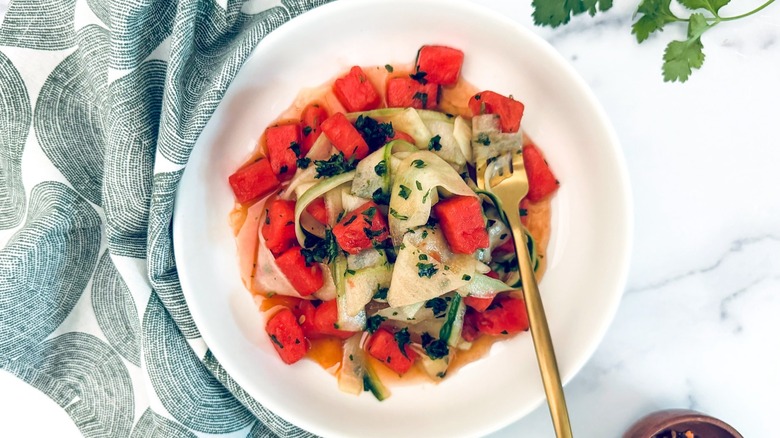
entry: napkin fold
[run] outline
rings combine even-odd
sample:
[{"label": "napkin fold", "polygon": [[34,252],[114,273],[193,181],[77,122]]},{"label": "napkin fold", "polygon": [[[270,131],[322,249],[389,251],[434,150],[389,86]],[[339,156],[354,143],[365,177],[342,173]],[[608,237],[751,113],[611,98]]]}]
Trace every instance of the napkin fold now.
[{"label": "napkin fold", "polygon": [[265,409],[232,380],[203,342],[184,301],[177,274],[171,235],[174,196],[194,143],[237,72],[257,43],[282,23],[328,0],[237,1],[233,0],[73,0],[13,0],[0,29],[0,353],[0,367],[47,394],[67,412],[85,436],[184,437],[201,435],[302,437],[311,435]]}]

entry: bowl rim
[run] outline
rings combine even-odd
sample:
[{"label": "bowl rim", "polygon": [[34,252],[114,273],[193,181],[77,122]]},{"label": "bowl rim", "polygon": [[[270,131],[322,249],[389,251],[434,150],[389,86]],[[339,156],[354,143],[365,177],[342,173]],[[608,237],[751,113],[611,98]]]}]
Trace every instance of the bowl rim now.
[{"label": "bowl rim", "polygon": [[[465,0],[371,0],[372,6],[383,5],[395,7],[416,6],[425,3],[435,6],[458,9],[464,14],[480,15],[484,19],[510,26],[531,44],[541,50],[578,90],[585,100],[583,104],[594,110],[594,115],[608,140],[604,145],[614,159],[622,203],[625,233],[620,251],[624,256],[614,264],[616,290],[597,327],[593,327],[593,335],[584,349],[585,353],[570,361],[568,368],[561,378],[564,385],[573,379],[590,359],[604,338],[615,317],[627,284],[633,245],[634,223],[633,197],[626,163],[618,137],[605,111],[586,82],[551,44],[522,24],[485,6]],[[365,8],[366,0],[343,0],[324,4],[292,18],[271,32],[258,43],[247,58],[245,64],[262,47],[275,44],[291,33],[297,32],[308,23],[323,19],[334,13],[354,12]],[[258,402],[286,420],[294,418],[298,421],[295,425],[309,431],[324,435],[332,435],[337,431],[312,423],[300,423],[300,416],[276,402],[272,397],[257,397]],[[542,392],[536,402],[526,410],[518,409],[514,413],[482,427],[481,434],[492,433],[521,419],[544,402],[545,397]],[[183,240],[182,228],[175,225],[184,221],[178,208],[183,191],[177,190],[173,216],[173,232],[174,254],[178,252],[176,242]],[[189,303],[196,299],[187,274],[188,266],[184,264],[178,267],[180,283],[185,300]],[[213,338],[211,332],[200,330],[202,339],[218,361],[224,352],[218,340]],[[223,365],[231,378],[242,388],[250,386],[251,376]],[[205,319],[199,308],[188,304],[188,308],[196,325]],[[200,135],[193,149],[202,141]],[[189,166],[185,165],[183,179]],[[182,256],[176,260],[185,260]]]},{"label": "bowl rim", "polygon": [[692,425],[699,424],[705,424],[717,427],[726,433],[730,434],[735,438],[742,438],[742,435],[733,427],[724,421],[692,409],[673,408],[652,412],[642,417],[633,424],[624,435],[624,438],[651,438],[656,435],[673,427],[688,424]]}]

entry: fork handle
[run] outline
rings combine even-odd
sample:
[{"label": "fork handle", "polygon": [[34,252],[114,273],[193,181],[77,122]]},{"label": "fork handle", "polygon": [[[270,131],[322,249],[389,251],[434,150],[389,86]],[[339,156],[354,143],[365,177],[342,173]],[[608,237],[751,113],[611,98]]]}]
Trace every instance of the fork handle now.
[{"label": "fork handle", "polygon": [[527,246],[527,237],[520,219],[518,208],[513,208],[506,211],[507,217],[513,234],[522,282],[525,304],[529,320],[530,329],[547,400],[555,432],[558,438],[572,438],[572,432],[557,363],[547,321]]}]

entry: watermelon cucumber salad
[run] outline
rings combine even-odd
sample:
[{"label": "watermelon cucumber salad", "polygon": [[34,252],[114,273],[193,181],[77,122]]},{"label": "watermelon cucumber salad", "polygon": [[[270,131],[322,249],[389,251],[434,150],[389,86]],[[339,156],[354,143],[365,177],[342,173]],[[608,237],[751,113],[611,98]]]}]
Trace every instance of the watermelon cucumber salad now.
[{"label": "watermelon cucumber salad", "polygon": [[528,246],[539,276],[549,232],[549,199],[560,185],[537,147],[523,136],[520,126],[525,105],[511,96],[475,89],[459,77],[465,53],[454,48],[426,44],[419,51],[413,66],[355,67],[302,99],[260,137],[255,157],[228,178],[238,204],[233,214],[243,280],[267,312],[266,334],[282,361],[290,365],[312,356],[337,377],[340,390],[356,394],[369,390],[381,401],[390,395],[380,375],[403,375],[414,369],[438,382],[481,339],[501,340],[528,329],[512,236],[497,200],[475,186],[474,163],[482,156],[489,162],[506,153],[523,152],[531,189],[520,207],[531,237]]}]

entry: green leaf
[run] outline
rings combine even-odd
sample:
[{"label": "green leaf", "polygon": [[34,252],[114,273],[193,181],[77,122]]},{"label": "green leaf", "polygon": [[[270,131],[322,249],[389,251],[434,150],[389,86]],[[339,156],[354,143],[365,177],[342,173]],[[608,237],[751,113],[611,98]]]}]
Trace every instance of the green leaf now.
[{"label": "green leaf", "polygon": [[708,23],[706,19],[703,14],[699,13],[695,13],[690,16],[689,20],[689,24],[687,33],[689,38],[700,38],[703,33],[712,25]]},{"label": "green leaf", "polygon": [[693,69],[697,69],[701,67],[704,61],[703,46],[701,42],[701,34],[710,27],[703,15],[698,13],[691,15],[689,23],[688,32],[689,39],[684,41],[674,41],[670,42],[665,51],[664,56],[663,72],[664,80],[668,82],[674,82],[676,81],[685,82],[691,74]]},{"label": "green leaf", "polygon": [[636,35],[637,41],[640,43],[647,39],[653,32],[661,30],[665,25],[680,20],[670,11],[670,6],[671,0],[643,0],[639,5],[636,13],[642,15],[632,26],[632,34]]},{"label": "green leaf", "polygon": [[721,8],[726,5],[730,3],[730,0],[678,0],[681,4],[687,8],[692,10],[705,9],[711,12],[716,15]]},{"label": "green leaf", "polygon": [[613,3],[612,0],[583,0],[583,3],[586,9],[591,16],[595,15],[596,11],[605,11],[611,8]]},{"label": "green leaf", "polygon": [[532,0],[532,6],[534,7],[533,16],[535,25],[548,25],[552,27],[556,27],[569,22],[572,16],[587,12],[591,15],[595,14],[597,10],[601,11],[605,11],[611,8],[612,4],[612,0]]}]

